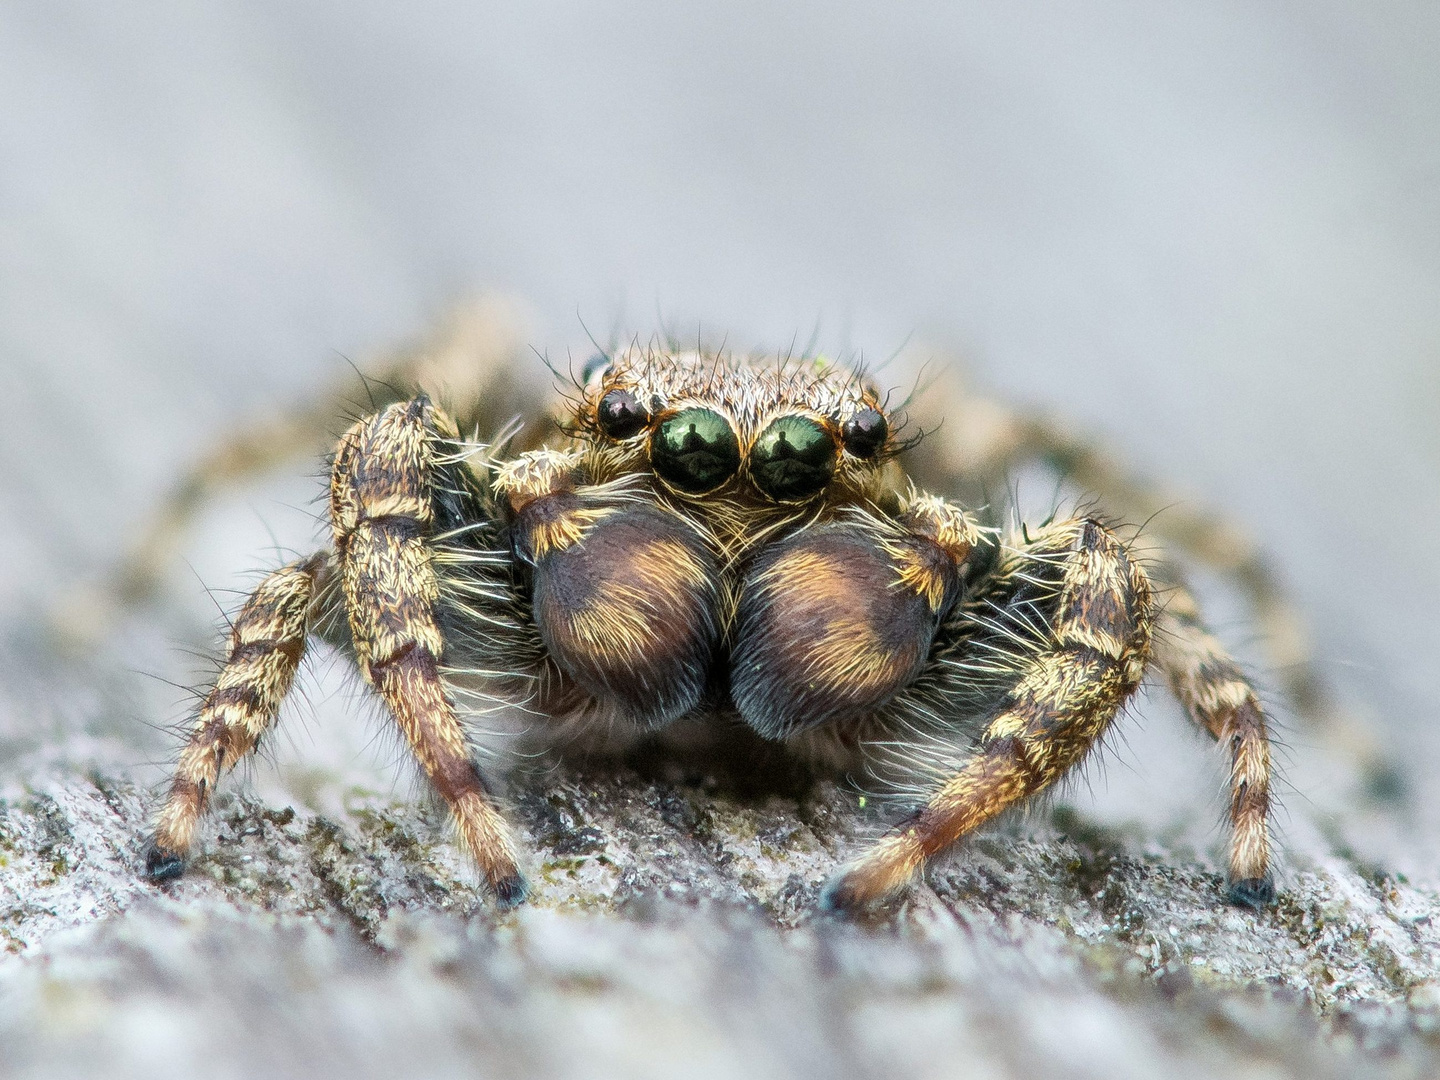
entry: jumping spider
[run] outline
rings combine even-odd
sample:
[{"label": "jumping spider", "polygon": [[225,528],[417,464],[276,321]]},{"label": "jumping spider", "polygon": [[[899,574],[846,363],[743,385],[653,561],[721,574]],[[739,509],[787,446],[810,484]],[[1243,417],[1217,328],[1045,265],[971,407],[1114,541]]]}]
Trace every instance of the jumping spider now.
[{"label": "jumping spider", "polygon": [[[178,876],[217,779],[251,753],[276,717],[312,634],[347,649],[401,730],[498,900],[517,903],[527,891],[511,829],[470,745],[466,713],[500,703],[552,731],[656,732],[682,719],[744,726],[830,768],[859,769],[900,745],[932,763],[922,806],[832,879],[821,898],[827,908],[857,907],[892,897],[931,859],[1004,810],[1045,791],[1085,760],[1151,669],[1161,673],[1195,722],[1228,749],[1230,768],[1228,898],[1255,907],[1271,901],[1270,752],[1265,715],[1253,687],[1202,624],[1194,601],[1157,549],[1126,542],[1104,518],[1082,515],[1003,533],[946,497],[918,490],[905,471],[908,448],[877,384],[848,369],[816,359],[744,359],[697,351],[634,347],[607,355],[578,383],[554,445],[518,450],[465,438],[455,418],[421,392],[383,406],[344,433],[332,458],[329,504],[332,547],[268,575],[234,619],[227,660],[202,705],[146,852],[146,874],[156,882]],[[959,489],[943,457],[907,456]],[[466,422],[486,413],[489,388],[460,407]]]}]

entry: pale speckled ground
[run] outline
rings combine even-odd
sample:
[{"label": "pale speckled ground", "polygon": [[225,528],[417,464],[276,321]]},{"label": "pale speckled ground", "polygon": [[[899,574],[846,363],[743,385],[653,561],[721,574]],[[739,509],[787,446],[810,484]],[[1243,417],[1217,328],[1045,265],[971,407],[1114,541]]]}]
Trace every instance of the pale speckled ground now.
[{"label": "pale speckled ground", "polygon": [[1292,873],[1275,909],[1258,914],[1218,904],[1219,877],[1154,843],[1142,845],[1085,825],[1070,813],[985,837],[935,869],[896,914],[852,923],[815,915],[812,903],[828,869],[876,826],[852,795],[826,782],[759,797],[730,793],[700,772],[659,779],[616,766],[594,772],[552,771],[544,784],[516,789],[515,809],[531,847],[535,895],[520,910],[496,914],[439,830],[437,816],[410,802],[354,796],[342,821],[238,796],[221,798],[214,833],[184,880],[158,891],[135,875],[148,798],[130,782],[96,775],[47,781],[0,809],[0,931],[11,957],[0,961],[6,1075],[148,1075],[191,1075],[202,1059],[215,1075],[377,1075],[706,1076],[1036,1075],[1095,1076],[1423,1076],[1440,1060],[1440,897],[1388,877],[1366,879],[1338,858]]}]

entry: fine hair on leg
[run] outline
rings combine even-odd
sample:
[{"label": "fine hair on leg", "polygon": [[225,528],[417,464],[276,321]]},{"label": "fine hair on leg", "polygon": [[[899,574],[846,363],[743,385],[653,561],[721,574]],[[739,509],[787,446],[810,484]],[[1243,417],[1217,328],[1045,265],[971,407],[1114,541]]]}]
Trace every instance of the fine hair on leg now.
[{"label": "fine hair on leg", "polygon": [[328,557],[322,553],[272,572],[260,583],[233,622],[226,659],[213,686],[201,704],[189,741],[183,750],[145,855],[146,873],[154,881],[179,876],[218,778],[255,750],[260,738],[276,720],[282,702],[289,691],[304,652],[314,599],[329,568]]},{"label": "fine hair on leg", "polygon": [[462,844],[473,857],[498,899],[505,903],[517,903],[525,893],[511,830],[473,760],[458,714],[442,682],[441,669],[446,650],[437,612],[441,594],[430,538],[435,521],[434,476],[440,430],[451,439],[458,437],[452,423],[423,397],[389,407],[352,427],[341,440],[332,471],[331,519],[355,655],[363,676],[376,690],[406,738],[428,779],[448,806]]},{"label": "fine hair on leg", "polygon": [[[978,632],[941,646],[942,662],[931,679],[922,681],[892,709],[892,716],[946,716],[947,682],[969,683],[968,656],[986,665],[985,645],[1005,650],[1011,679],[985,719],[972,753],[930,793],[924,807],[837,875],[824,892],[823,904],[830,909],[861,907],[887,898],[908,883],[928,860],[1008,808],[1050,787],[1090,753],[1141,681],[1148,659],[1155,609],[1145,571],[1127,557],[1124,544],[1099,521],[1086,518],[1053,523],[1040,529],[1022,548],[1007,548],[956,622],[971,620]],[[985,604],[1000,608],[1000,618],[975,618]],[[1040,616],[1024,613],[1007,625],[1004,613],[1034,607]],[[988,631],[1002,642],[985,642]]]}]

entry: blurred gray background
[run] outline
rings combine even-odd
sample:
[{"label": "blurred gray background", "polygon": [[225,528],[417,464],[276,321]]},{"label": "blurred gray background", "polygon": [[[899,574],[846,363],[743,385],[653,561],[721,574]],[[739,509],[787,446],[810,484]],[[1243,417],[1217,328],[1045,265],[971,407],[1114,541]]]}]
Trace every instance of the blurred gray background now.
[{"label": "blurred gray background", "polygon": [[[212,647],[209,587],[229,589],[271,559],[272,543],[304,547],[312,533],[313,467],[222,500],[193,531],[164,604],[87,658],[57,660],[38,626],[52,598],[105,573],[188,463],[225,431],[303,401],[360,359],[418,333],[460,296],[493,289],[529,304],[528,340],[555,359],[590,352],[585,335],[700,327],[742,349],[808,340],[870,357],[957,358],[995,395],[1064,416],[1186,504],[1218,508],[1260,541],[1311,623],[1320,663],[1340,696],[1404,765],[1411,799],[1381,812],[1351,798],[1343,770],[1291,719],[1287,835],[1305,850],[1313,823],[1414,876],[1440,879],[1440,619],[1440,171],[1440,7],[1424,1],[801,4],[371,3],[61,3],[3,0],[0,4],[0,366],[7,396],[0,436],[0,599],[8,652],[0,779],[11,785],[56,755],[115,764],[152,779],[171,744],[152,727],[183,717],[183,696],[143,673],[185,681],[198,669],[176,646]],[[1214,826],[1216,770],[1168,707],[1155,701],[1077,802],[1104,817]],[[300,725],[254,782],[300,799],[307,767],[391,774],[345,693],[331,706],[328,668],[310,698],[321,723]],[[1223,637],[1264,669],[1243,609],[1216,584]]]}]

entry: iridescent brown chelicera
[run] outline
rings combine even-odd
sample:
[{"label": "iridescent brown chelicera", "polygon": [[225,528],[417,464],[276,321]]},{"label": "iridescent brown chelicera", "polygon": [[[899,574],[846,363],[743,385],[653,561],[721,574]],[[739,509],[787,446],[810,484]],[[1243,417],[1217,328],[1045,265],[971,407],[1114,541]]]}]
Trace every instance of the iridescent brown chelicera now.
[{"label": "iridescent brown chelicera", "polygon": [[330,475],[330,547],[269,575],[235,618],[225,665],[202,705],[147,851],[146,873],[160,881],[179,874],[216,781],[254,748],[274,720],[312,635],[346,649],[400,728],[497,898],[509,904],[524,897],[523,863],[490,774],[478,768],[470,713],[519,717],[514,737],[633,739],[687,722],[721,733],[741,725],[826,769],[900,773],[916,797],[914,813],[834,875],[820,898],[827,908],[851,908],[892,898],[935,856],[1005,810],[1049,789],[1089,757],[1151,668],[1161,670],[1194,719],[1230,751],[1229,898],[1255,906],[1273,897],[1268,830],[1270,761],[1265,719],[1254,690],[1202,624],[1191,595],[1169,581],[1165,606],[1156,602],[1148,559],[1099,516],[1061,518],[1011,533],[984,527],[955,500],[916,489],[907,475],[901,426],[873,382],[834,363],[637,349],[605,357],[573,396],[560,441],[520,453],[465,437],[448,414],[423,395],[393,403],[354,424],[339,442]]}]

